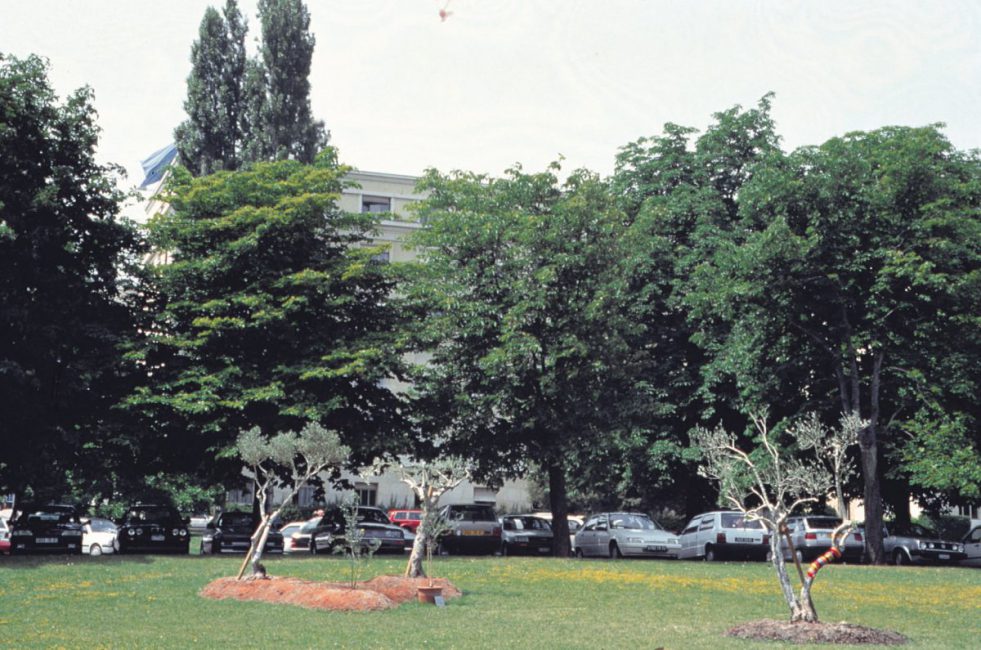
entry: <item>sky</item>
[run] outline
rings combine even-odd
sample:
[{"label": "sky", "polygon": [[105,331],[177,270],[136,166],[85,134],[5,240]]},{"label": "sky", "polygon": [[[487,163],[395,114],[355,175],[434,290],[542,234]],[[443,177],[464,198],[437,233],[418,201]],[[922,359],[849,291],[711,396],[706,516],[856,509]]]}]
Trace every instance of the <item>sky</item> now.
[{"label": "sky", "polygon": [[[606,175],[612,172],[618,148],[641,137],[658,134],[666,121],[705,129],[713,113],[735,105],[752,106],[767,92],[775,92],[772,114],[786,150],[823,142],[846,131],[946,122],[946,134],[958,149],[981,148],[981,1],[870,2],[563,0],[307,0],[316,44],[311,74],[313,114],[326,122],[343,162],[363,170],[415,175],[430,167],[500,174],[516,162],[533,172],[562,156],[565,170],[585,167]],[[98,159],[126,167],[128,188],[142,181],[139,161],[172,141],[173,128],[183,120],[190,50],[207,5],[223,6],[225,0],[0,0],[0,52],[16,56],[36,53],[49,58],[51,83],[62,97],[82,84],[93,87],[102,134]],[[259,32],[255,0],[239,0],[250,24],[249,43],[253,52]]]}]

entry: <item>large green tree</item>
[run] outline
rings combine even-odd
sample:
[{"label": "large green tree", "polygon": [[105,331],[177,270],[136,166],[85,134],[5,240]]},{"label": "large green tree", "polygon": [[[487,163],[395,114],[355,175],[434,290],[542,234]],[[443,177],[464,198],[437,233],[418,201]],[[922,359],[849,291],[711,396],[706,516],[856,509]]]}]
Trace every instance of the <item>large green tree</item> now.
[{"label": "large green tree", "polygon": [[640,139],[621,148],[609,186],[625,215],[627,227],[621,242],[622,260],[620,274],[630,318],[635,324],[630,345],[644,353],[643,366],[637,380],[658,396],[656,407],[641,415],[630,430],[607,439],[618,451],[608,460],[624,470],[612,476],[600,467],[580,473],[591,485],[604,486],[605,493],[630,495],[630,505],[651,509],[666,505],[695,514],[714,503],[713,488],[698,476],[681,451],[688,445],[688,432],[703,422],[721,420],[736,431],[746,427],[742,398],[730,379],[712,371],[704,342],[696,334],[705,324],[692,321],[685,299],[692,271],[738,228],[738,194],[760,165],[780,150],[770,114],[770,96],[766,96],[753,108],[736,107],[714,114],[714,120],[701,136],[694,128],[667,123],[662,134]]},{"label": "large green tree", "polygon": [[222,14],[212,7],[207,8],[200,27],[198,40],[192,45],[191,55],[192,69],[187,81],[187,97],[184,104],[188,117],[175,131],[174,135],[181,161],[195,175],[205,175],[222,169],[233,170],[240,166],[251,130],[246,120],[246,76],[247,59],[245,45],[247,26],[235,0],[227,0]]},{"label": "large green tree", "polygon": [[315,421],[339,432],[359,460],[369,460],[400,432],[400,401],[385,380],[399,376],[401,359],[394,339],[400,328],[394,267],[380,261],[381,249],[369,244],[376,224],[373,215],[344,213],[336,205],[347,168],[338,165],[330,148],[312,166],[293,161],[258,163],[247,169],[194,179],[180,167],[163,193],[171,209],[151,220],[147,228],[159,262],[148,267],[147,289],[154,306],[145,337],[132,356],[147,369],[146,379],[127,403],[146,417],[152,432],[141,448],[149,470],[177,469],[234,479],[241,466],[227,458],[215,464],[215,457],[229,450],[239,430],[256,427],[269,434]]},{"label": "large green tree", "polygon": [[623,220],[610,199],[605,184],[588,172],[575,172],[560,186],[552,170],[532,175],[513,168],[501,179],[466,173],[443,175],[431,170],[418,185],[429,197],[420,204],[419,215],[427,227],[415,238],[422,258],[412,292],[428,310],[421,342],[431,356],[417,383],[426,432],[435,437],[441,452],[474,459],[480,475],[518,476],[537,466],[547,475],[557,554],[568,554],[567,482],[582,456],[636,408],[631,371],[634,355],[624,332],[631,326],[617,300],[618,241]]},{"label": "large green tree", "polygon": [[[979,213],[978,157],[955,150],[937,128],[890,127],[867,133],[854,133],[771,160],[740,190],[738,229],[696,269],[686,302],[699,322],[717,374],[733,376],[746,400],[824,405],[826,414],[856,413],[869,422],[860,435],[868,548],[871,561],[881,562],[882,477],[908,474],[899,452],[907,438],[898,434],[904,422],[929,420],[928,408],[976,423],[979,357]],[[973,460],[977,463],[977,426],[959,429],[961,444],[974,445]]]},{"label": "large green tree", "polygon": [[133,328],[132,311],[127,303],[125,271],[142,248],[136,229],[118,215],[121,197],[115,186],[118,168],[95,163],[98,133],[90,88],[77,89],[61,104],[47,81],[47,64],[35,55],[22,59],[0,55],[0,414],[0,491],[33,492],[36,498],[61,498],[80,482],[81,476],[102,478],[110,475],[117,442],[128,436],[112,405],[120,398],[128,381],[117,346]]}]

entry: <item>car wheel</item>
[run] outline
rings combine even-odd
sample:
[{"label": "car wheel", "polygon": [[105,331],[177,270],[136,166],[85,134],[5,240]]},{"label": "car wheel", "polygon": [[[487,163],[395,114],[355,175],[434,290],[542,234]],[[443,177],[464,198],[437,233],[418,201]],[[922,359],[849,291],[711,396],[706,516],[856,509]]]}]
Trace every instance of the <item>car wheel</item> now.
[{"label": "car wheel", "polygon": [[89,554],[92,556],[101,556],[103,553],[101,546],[98,544],[92,544],[90,547]]},{"label": "car wheel", "polygon": [[502,544],[500,554],[503,558],[504,557],[508,556],[508,546],[505,542],[505,544]]},{"label": "car wheel", "polygon": [[718,560],[714,547],[708,544],[705,548],[705,553],[704,557],[706,562],[714,562]]},{"label": "car wheel", "polygon": [[894,553],[894,564],[897,566],[907,566],[911,564],[911,561],[908,555],[901,549],[897,549]]},{"label": "car wheel", "polygon": [[609,552],[609,557],[612,559],[622,559],[623,556],[616,542],[611,542]]},{"label": "car wheel", "polygon": [[315,555],[319,554],[319,551],[315,540],[311,538],[309,550],[312,555]]},{"label": "car wheel", "polygon": [[580,560],[584,559],[584,554],[581,548],[577,548],[574,552],[575,553],[575,557]]}]

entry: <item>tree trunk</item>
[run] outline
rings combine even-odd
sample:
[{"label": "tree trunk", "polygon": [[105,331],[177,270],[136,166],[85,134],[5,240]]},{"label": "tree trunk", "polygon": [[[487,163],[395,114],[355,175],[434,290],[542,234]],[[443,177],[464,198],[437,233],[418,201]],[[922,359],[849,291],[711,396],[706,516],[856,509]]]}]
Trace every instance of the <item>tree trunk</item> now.
[{"label": "tree trunk", "polygon": [[559,557],[568,557],[571,551],[569,533],[567,492],[565,472],[561,461],[554,459],[548,463],[549,489],[550,508],[552,515],[553,543],[554,556]]},{"label": "tree trunk", "polygon": [[425,556],[425,540],[423,528],[424,524],[421,524],[417,530],[416,535],[404,575],[411,578],[426,577],[423,561]]},{"label": "tree trunk", "polygon": [[876,442],[875,423],[873,422],[861,433],[860,442],[861,456],[864,485],[864,492],[863,496],[865,512],[865,560],[871,564],[883,564],[885,559],[882,544],[882,521],[883,513],[878,473],[878,451]]}]

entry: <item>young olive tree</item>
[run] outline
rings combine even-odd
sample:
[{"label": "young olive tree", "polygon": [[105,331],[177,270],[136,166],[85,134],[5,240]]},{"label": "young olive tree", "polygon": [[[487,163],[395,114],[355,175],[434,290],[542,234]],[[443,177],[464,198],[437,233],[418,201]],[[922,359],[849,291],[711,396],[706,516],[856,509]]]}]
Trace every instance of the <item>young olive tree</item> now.
[{"label": "young olive tree", "polygon": [[848,456],[848,449],[859,444],[859,433],[870,423],[853,412],[842,414],[838,428],[830,428],[824,425],[816,414],[812,414],[804,419],[796,429],[799,446],[803,449],[811,449],[817,458],[830,473],[833,479],[836,499],[836,507],[839,517],[844,521],[849,520],[843,490],[843,484],[856,474],[854,463]]},{"label": "young olive tree", "polygon": [[339,544],[334,548],[334,552],[345,555],[350,562],[350,587],[355,590],[359,578],[368,561],[380,547],[382,540],[367,537],[364,528],[360,527],[358,515],[360,502],[356,494],[351,496],[341,505],[341,512],[344,519],[344,533],[339,539]]},{"label": "young olive tree", "polygon": [[[239,456],[252,472],[262,515],[260,522],[251,539],[250,548],[238,572],[237,579],[242,579],[247,565],[252,562],[253,576],[260,576],[264,573],[260,564],[263,549],[267,539],[271,523],[286,504],[291,503],[293,496],[315,476],[329,468],[340,466],[348,459],[351,450],[341,442],[337,432],[326,429],[316,422],[308,422],[299,433],[291,431],[281,432],[267,439],[257,427],[241,432],[236,442],[236,450]],[[266,504],[271,490],[286,487],[280,507],[271,512],[267,512]],[[290,477],[284,481],[281,473],[287,473]]]},{"label": "young olive tree", "polygon": [[[428,577],[422,563],[427,549],[431,550],[438,542],[438,537],[445,532],[445,526],[441,525],[437,512],[439,498],[470,477],[472,471],[465,462],[456,458],[447,458],[430,462],[400,462],[393,468],[398,474],[401,481],[411,489],[418,500],[423,513],[422,521],[416,532],[416,536],[405,573],[406,577]],[[374,472],[379,473],[387,466],[381,461],[375,461]]]},{"label": "young olive tree", "polygon": [[[752,420],[758,434],[758,444],[748,452],[741,447],[736,435],[718,427],[713,430],[698,428],[692,434],[692,443],[701,451],[702,461],[698,471],[702,476],[717,481],[720,487],[720,501],[744,513],[748,519],[760,521],[769,532],[771,557],[782,591],[791,613],[791,621],[817,622],[818,616],[810,597],[810,590],[818,569],[829,560],[828,555],[838,556],[832,550],[820,561],[811,566],[806,576],[797,564],[802,586],[799,594],[795,593],[788,575],[780,539],[786,532],[786,520],[799,505],[819,500],[817,496],[826,494],[836,482],[832,474],[819,460],[802,458],[795,454],[795,448],[781,444],[769,429],[764,415],[753,415]],[[787,430],[786,437],[796,443],[796,450],[825,447],[824,438],[816,437],[813,418]],[[839,553],[850,526],[846,524],[834,532],[832,543]]]}]

